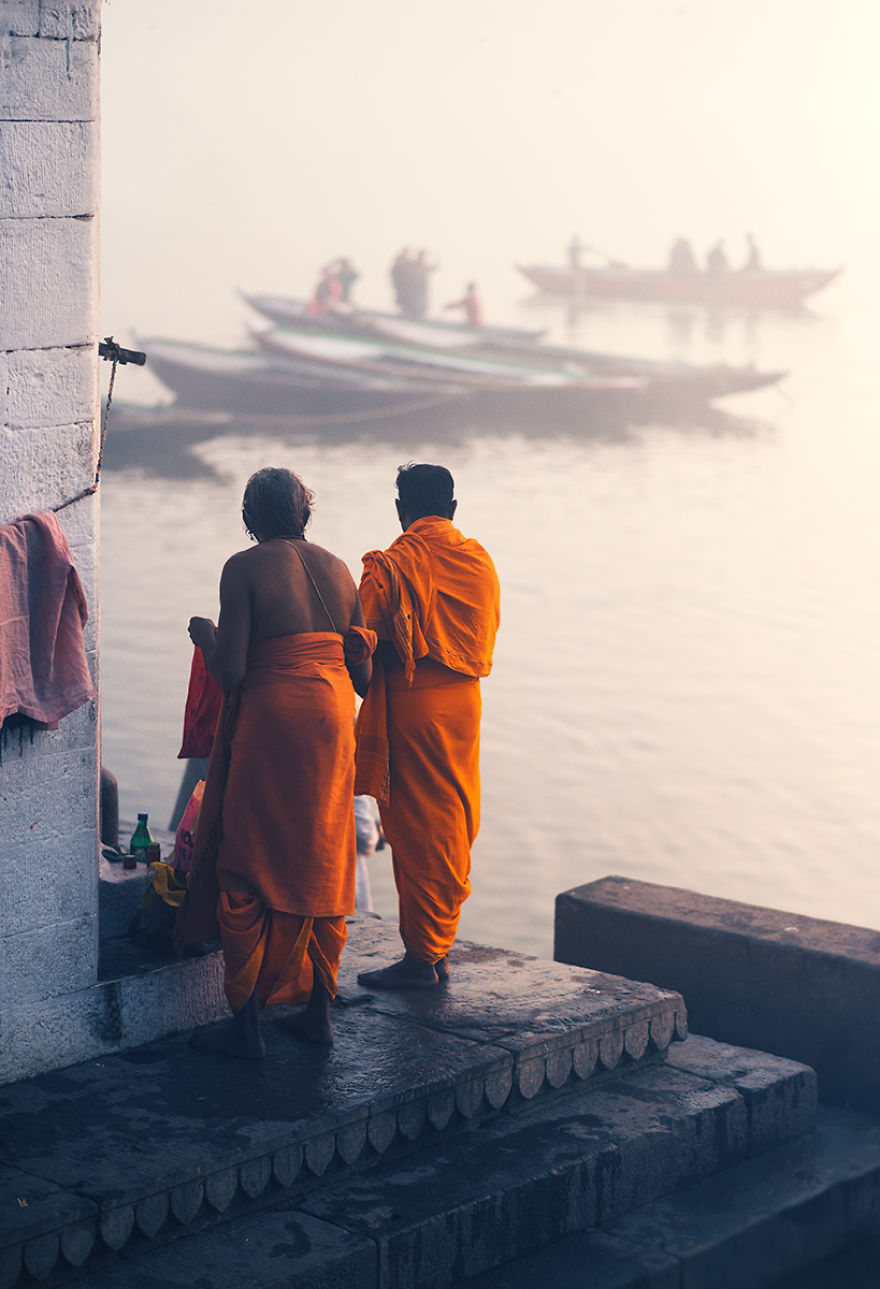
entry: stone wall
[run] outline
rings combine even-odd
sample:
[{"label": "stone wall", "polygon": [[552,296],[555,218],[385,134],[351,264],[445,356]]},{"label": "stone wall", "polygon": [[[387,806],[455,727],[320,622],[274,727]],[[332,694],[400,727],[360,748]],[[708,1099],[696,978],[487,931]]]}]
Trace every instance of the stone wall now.
[{"label": "stone wall", "polygon": [[[0,0],[0,524],[29,512],[56,508],[94,481],[99,438],[97,327],[98,255],[97,249],[99,0]],[[56,1014],[63,997],[93,985],[97,978],[97,819],[99,748],[98,703],[94,701],[60,722],[59,730],[9,736],[0,766],[0,1080],[60,1063],[47,1013]],[[59,512],[90,608],[85,645],[97,688],[99,502],[93,496]],[[17,1069],[15,1053],[26,1046],[33,1054],[29,1068]]]}]

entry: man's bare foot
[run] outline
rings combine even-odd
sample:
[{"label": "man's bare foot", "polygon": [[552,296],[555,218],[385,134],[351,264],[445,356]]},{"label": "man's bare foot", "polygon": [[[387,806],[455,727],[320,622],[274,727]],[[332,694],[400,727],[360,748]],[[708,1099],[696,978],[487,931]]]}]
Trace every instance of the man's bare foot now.
[{"label": "man's bare foot", "polygon": [[436,988],[439,983],[437,973],[432,964],[418,961],[405,955],[403,959],[386,967],[375,971],[359,973],[357,978],[360,985],[370,988],[383,989],[405,988],[418,989]]},{"label": "man's bare foot", "polygon": [[305,1039],[313,1043],[326,1046],[333,1044],[334,1036],[331,1021],[331,996],[315,972],[311,994],[305,1007],[292,1016],[276,1018],[275,1025],[299,1038]]},{"label": "man's bare foot", "polygon": [[433,964],[438,980],[442,984],[449,980],[450,974],[450,970],[447,956],[445,956]]},{"label": "man's bare foot", "polygon": [[274,1018],[275,1026],[299,1038],[321,1045],[331,1045],[334,1041],[333,1030],[329,1018],[320,1015],[310,1014],[308,1005],[294,1015]]},{"label": "man's bare foot", "polygon": [[196,1050],[248,1059],[262,1059],[267,1052],[261,1034],[244,1039],[234,1021],[223,1024],[220,1028],[213,1028],[194,1034],[189,1041],[189,1046]]}]

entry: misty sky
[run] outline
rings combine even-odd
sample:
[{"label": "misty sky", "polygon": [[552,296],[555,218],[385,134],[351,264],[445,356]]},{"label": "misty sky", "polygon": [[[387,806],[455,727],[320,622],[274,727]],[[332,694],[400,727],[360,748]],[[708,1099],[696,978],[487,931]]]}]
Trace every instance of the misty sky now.
[{"label": "misty sky", "polygon": [[747,229],[756,232],[768,262],[780,265],[847,263],[851,280],[880,277],[875,151],[880,7],[872,0],[844,0],[836,9],[819,0],[466,0],[265,0],[249,6],[217,0],[104,0],[102,54],[103,148],[103,328],[216,340],[232,340],[242,314],[237,288],[307,295],[322,261],[347,252],[362,267],[361,299],[388,306],[387,265],[400,245],[427,246],[442,262],[436,289],[441,300],[472,276],[499,302],[524,293],[514,263],[560,259],[571,234],[629,262],[659,263],[676,232],[691,235],[699,251],[722,235],[735,262]]}]

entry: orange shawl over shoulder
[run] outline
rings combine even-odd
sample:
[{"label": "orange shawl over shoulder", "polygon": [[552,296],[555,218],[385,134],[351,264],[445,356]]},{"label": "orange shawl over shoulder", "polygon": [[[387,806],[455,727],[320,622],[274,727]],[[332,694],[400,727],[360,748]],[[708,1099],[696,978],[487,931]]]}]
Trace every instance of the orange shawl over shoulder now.
[{"label": "orange shawl over shoulder", "polygon": [[[385,551],[371,551],[364,555],[360,591],[366,622],[382,640],[391,642],[400,660],[407,683],[412,683],[418,660],[428,658],[465,677],[486,677],[491,671],[494,643],[500,619],[500,593],[498,579],[491,557],[477,541],[465,537],[449,520],[434,516],[417,520]],[[388,801],[390,786],[385,675],[379,653],[374,659],[373,677],[358,719],[356,792],[372,795],[380,802]]]}]

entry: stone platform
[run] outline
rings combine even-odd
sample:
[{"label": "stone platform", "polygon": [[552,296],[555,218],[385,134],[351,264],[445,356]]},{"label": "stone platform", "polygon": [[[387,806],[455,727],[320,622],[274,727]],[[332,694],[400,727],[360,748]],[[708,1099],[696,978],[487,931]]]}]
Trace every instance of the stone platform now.
[{"label": "stone platform", "polygon": [[[0,1089],[0,1289],[7,1289],[22,1277],[50,1281],[120,1250],[128,1252],[157,1238],[170,1239],[278,1199],[306,1194],[321,1182],[475,1127],[561,1089],[584,1088],[662,1060],[672,1040],[686,1037],[686,1009],[676,992],[496,949],[461,944],[450,954],[451,982],[435,991],[368,993],[356,984],[357,973],[400,956],[396,929],[376,918],[352,918],[334,1017],[336,1042],[330,1052],[303,1044],[266,1023],[268,1058],[254,1064],[193,1052],[184,1034],[45,1074]],[[161,1005],[164,965],[143,959],[116,983],[117,993],[138,978],[140,991]],[[216,957],[199,969],[217,972]],[[120,962],[132,952],[119,946]]]},{"label": "stone platform", "polygon": [[[563,1289],[733,1289],[775,1285],[783,1275],[880,1231],[880,1132],[860,1121],[816,1125],[816,1078],[803,1064],[687,1035],[684,1004],[676,992],[506,951],[462,943],[450,954],[451,982],[435,991],[369,992],[357,986],[356,975],[399,954],[396,930],[376,918],[352,918],[334,1017],[335,1047],[315,1049],[266,1023],[267,1059],[247,1063],[192,1051],[185,1033],[0,1088],[0,1289],[81,1284],[83,1289],[444,1289],[517,1289],[551,1281]],[[132,959],[128,963],[160,998],[163,965]],[[131,955],[118,945],[117,966]]]}]

